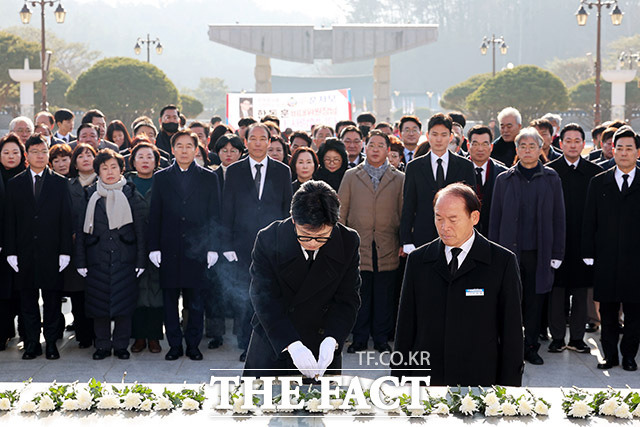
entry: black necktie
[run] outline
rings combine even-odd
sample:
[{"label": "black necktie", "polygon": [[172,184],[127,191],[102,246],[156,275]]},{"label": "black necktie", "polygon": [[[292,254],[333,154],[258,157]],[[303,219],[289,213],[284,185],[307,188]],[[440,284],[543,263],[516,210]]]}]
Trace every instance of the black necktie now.
[{"label": "black necktie", "polygon": [[34,194],[36,202],[39,198],[42,188],[43,180],[42,176],[36,175],[35,174],[34,193]]},{"label": "black necktie", "polygon": [[437,162],[438,164],[436,172],[436,184],[438,189],[444,188],[445,180],[444,170],[442,164],[442,159],[438,157]]},{"label": "black necktie", "polygon": [[258,193],[258,198],[260,198],[260,194],[261,176],[261,169],[263,165],[259,163],[255,165],[256,171],[255,178],[254,176],[254,181],[256,189],[257,195]]},{"label": "black necktie", "polygon": [[462,248],[455,247],[451,249],[451,253],[452,257],[450,264],[449,264],[451,276],[453,277],[457,271],[458,269],[458,255],[462,252]]},{"label": "black necktie", "polygon": [[309,250],[305,250],[305,251],[307,254],[307,265],[309,269],[310,269],[314,261],[314,252],[316,251]]},{"label": "black necktie", "polygon": [[623,174],[622,176],[623,180],[622,189],[622,193],[625,193],[629,188],[628,180],[629,176],[628,174]]},{"label": "black necktie", "polygon": [[409,151],[407,154],[407,163],[411,161],[413,157],[413,152]]}]

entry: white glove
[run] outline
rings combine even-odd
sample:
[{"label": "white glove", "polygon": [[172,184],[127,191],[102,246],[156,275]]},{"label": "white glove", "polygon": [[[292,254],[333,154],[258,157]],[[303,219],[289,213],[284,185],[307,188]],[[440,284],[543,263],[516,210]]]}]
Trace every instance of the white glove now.
[{"label": "white glove", "polygon": [[218,260],[219,257],[217,252],[216,252],[211,251],[207,252],[207,268],[210,268],[215,265]]},{"label": "white glove", "polygon": [[594,259],[592,258],[586,258],[584,259],[583,260],[583,261],[586,265],[591,266],[593,266],[594,262]]},{"label": "white glove", "polygon": [[77,271],[79,275],[85,278],[86,278],[88,273],[88,269],[86,268],[78,268]]},{"label": "white glove", "polygon": [[2,247],[0,247],[0,253],[2,251]]},{"label": "white glove", "polygon": [[135,269],[136,273],[136,278],[138,278],[144,273],[145,269],[143,268],[137,268]]},{"label": "white glove", "polygon": [[309,378],[314,378],[318,369],[318,364],[312,352],[300,341],[296,341],[288,346],[287,349],[292,359],[294,364],[303,375]]},{"label": "white glove", "polygon": [[16,273],[19,272],[18,265],[18,260],[17,256],[13,255],[7,257],[7,261],[12,268]]},{"label": "white glove", "polygon": [[316,377],[322,377],[324,374],[327,368],[333,361],[337,343],[335,339],[329,336],[324,339],[320,345],[319,350],[318,367],[318,371],[316,371]]},{"label": "white glove", "polygon": [[70,256],[68,255],[59,255],[59,272],[61,272],[69,265],[70,261]]},{"label": "white glove", "polygon": [[414,251],[416,248],[414,244],[406,244],[404,245],[403,246],[403,250],[407,255]]},{"label": "white glove", "polygon": [[561,266],[562,262],[561,260],[552,259],[551,262],[551,266],[553,269],[557,269]]},{"label": "white glove", "polygon": [[161,251],[153,251],[149,253],[149,258],[152,263],[158,268],[160,267],[161,259]]},{"label": "white glove", "polygon": [[230,262],[238,261],[237,255],[236,255],[235,251],[230,251],[226,252],[223,252],[223,256]]}]

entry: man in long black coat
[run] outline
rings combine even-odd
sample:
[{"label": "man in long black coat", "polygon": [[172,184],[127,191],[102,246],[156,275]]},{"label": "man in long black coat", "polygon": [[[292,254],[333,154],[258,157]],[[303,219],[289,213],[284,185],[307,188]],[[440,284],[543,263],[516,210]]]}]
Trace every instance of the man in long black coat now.
[{"label": "man in long black coat", "polygon": [[624,314],[624,332],[620,345],[623,369],[633,371],[637,369],[635,359],[640,341],[640,290],[637,265],[640,258],[640,229],[637,224],[640,213],[640,169],[635,163],[640,151],[640,140],[630,127],[624,126],[614,134],[614,156],[616,167],[595,176],[589,185],[583,225],[583,238],[582,243],[584,263],[594,266],[594,300],[600,302],[599,309],[602,329],[601,336],[602,349],[605,361],[597,365],[599,369],[609,369],[619,364],[618,346],[619,336],[619,311],[621,302]]},{"label": "man in long black coat", "polygon": [[236,318],[239,322],[238,337],[238,347],[244,351],[240,358],[244,362],[251,332],[251,317],[253,312],[249,295],[251,253],[258,231],[275,221],[288,218],[292,194],[291,175],[288,166],[267,157],[267,148],[269,140],[269,129],[264,124],[256,123],[247,128],[245,140],[249,153],[248,157],[229,166],[227,170],[224,186],[224,207],[222,219],[226,236],[223,241],[225,248],[224,256],[230,262],[238,262],[234,267],[236,279],[227,281],[226,287],[231,282],[233,289],[232,293],[236,298],[235,302]]},{"label": "man in long black coat", "polygon": [[360,305],[359,290],[361,281],[359,273],[359,238],[356,232],[338,223],[339,205],[337,194],[324,182],[312,181],[304,184],[294,197],[291,210],[292,218],[273,223],[258,234],[252,256],[250,294],[255,313],[251,321],[253,328],[245,366],[245,376],[272,376],[299,375],[297,371],[310,378],[323,375],[327,369],[333,374],[340,374],[342,346],[353,326]]},{"label": "man in long black coat", "polygon": [[33,359],[43,353],[39,340],[41,323],[39,303],[40,289],[42,292],[43,306],[43,331],[46,342],[46,355],[48,359],[56,359],[60,357],[55,343],[59,335],[58,324],[61,314],[61,294],[63,282],[58,279],[60,272],[69,265],[72,249],[72,228],[71,201],[67,179],[51,171],[47,166],[49,157],[47,145],[43,137],[37,134],[28,139],[26,145],[27,159],[31,167],[10,180],[6,189],[5,212],[4,254],[15,273],[15,284],[20,293],[21,307],[25,329],[25,351],[22,359]]},{"label": "man in long black coat", "polygon": [[464,184],[453,184],[438,192],[435,206],[436,222],[440,238],[412,252],[408,257],[399,309],[394,350],[402,354],[392,358],[392,374],[398,376],[431,376],[430,385],[499,385],[520,386],[523,366],[523,341],[521,307],[521,286],[516,257],[513,253],[490,241],[474,230],[480,215],[480,203],[474,192]]},{"label": "man in long black coat", "polygon": [[149,258],[160,270],[160,284],[163,291],[164,317],[167,339],[171,348],[165,356],[166,360],[175,360],[184,354],[182,345],[183,333],[180,327],[178,300],[182,292],[183,302],[189,313],[184,335],[187,348],[185,354],[193,360],[201,360],[203,356],[198,347],[203,334],[204,292],[208,282],[206,275],[208,269],[216,263],[220,244],[218,240],[220,207],[219,187],[216,174],[199,166],[194,161],[198,140],[197,135],[187,131],[177,131],[172,138],[173,152],[176,160],[171,167],[156,172],[152,189],[149,228]]},{"label": "man in long black coat", "polygon": [[583,353],[589,353],[590,347],[583,342],[587,317],[587,300],[588,288],[593,286],[592,276],[593,272],[591,267],[586,266],[582,260],[581,251],[582,225],[588,186],[591,178],[603,171],[599,166],[580,157],[585,144],[583,129],[574,122],[565,126],[560,133],[563,155],[546,165],[557,172],[562,182],[566,216],[566,240],[564,261],[555,274],[554,283],[549,302],[549,326],[552,338],[549,348],[549,352],[561,352],[565,347],[566,320],[565,309],[565,294],[572,295],[571,306],[569,343],[566,348]]}]

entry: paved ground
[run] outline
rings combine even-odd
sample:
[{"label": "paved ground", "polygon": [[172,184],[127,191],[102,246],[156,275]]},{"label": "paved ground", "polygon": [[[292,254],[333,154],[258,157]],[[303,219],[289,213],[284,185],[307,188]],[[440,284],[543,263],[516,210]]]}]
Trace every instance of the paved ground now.
[{"label": "paved ground", "polygon": [[[93,349],[79,349],[72,332],[65,332],[64,339],[59,342],[61,358],[55,361],[46,360],[43,356],[31,361],[21,361],[22,345],[12,340],[7,350],[0,353],[0,382],[22,381],[31,377],[35,382],[46,382],[57,380],[61,382],[84,381],[93,376],[107,382],[120,382],[123,372],[127,371],[127,382],[164,383],[195,383],[208,382],[211,375],[224,376],[241,375],[242,364],[238,359],[240,352],[237,348],[235,337],[229,333],[224,338],[224,345],[217,350],[208,350],[204,339],[201,347],[204,357],[204,361],[192,361],[184,357],[174,362],[164,361],[164,354],[168,348],[167,342],[162,342],[163,350],[162,354],[153,354],[147,351],[132,355],[131,359],[123,361],[113,357],[100,361],[91,360]],[[558,354],[547,353],[544,343],[540,353],[545,362],[542,366],[525,365],[523,386],[548,387],[577,385],[583,387],[623,387],[627,384],[634,388],[640,388],[640,371],[628,372],[618,367],[608,371],[601,371],[596,368],[600,355],[598,348],[599,333],[586,335],[586,341],[592,348],[591,354],[579,354],[567,350]],[[344,374],[372,378],[387,375],[388,371],[382,365],[374,366],[380,355],[372,350],[371,355],[375,358],[367,365],[365,355],[343,353]],[[62,310],[68,313],[69,305],[65,303]],[[227,330],[232,330],[229,324]]]}]

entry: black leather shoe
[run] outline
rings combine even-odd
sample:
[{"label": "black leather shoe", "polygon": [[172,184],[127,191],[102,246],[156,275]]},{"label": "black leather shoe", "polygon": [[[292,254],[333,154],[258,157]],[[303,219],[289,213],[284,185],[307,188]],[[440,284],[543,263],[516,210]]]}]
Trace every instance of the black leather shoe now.
[{"label": "black leather shoe", "polygon": [[544,362],[542,358],[541,358],[536,350],[531,350],[526,352],[525,353],[524,360],[534,365],[542,365]]},{"label": "black leather shoe", "polygon": [[366,343],[358,342],[354,342],[348,347],[347,352],[349,353],[353,353],[362,351],[367,350],[367,345]]},{"label": "black leather shoe", "polygon": [[634,359],[633,358],[629,358],[623,357],[622,362],[622,368],[626,371],[636,371],[637,369],[637,365]]},{"label": "black leather shoe", "polygon": [[552,353],[558,353],[562,352],[565,348],[565,344],[564,340],[557,340],[553,339],[548,348],[548,351]]},{"label": "black leather shoe", "polygon": [[23,361],[24,360],[30,360],[34,359],[39,356],[42,355],[42,347],[40,343],[29,343],[25,345],[25,350],[22,356]]},{"label": "black leather shoe", "polygon": [[391,352],[392,350],[388,343],[384,342],[385,343],[374,343],[374,349],[381,353],[387,352]]},{"label": "black leather shoe", "polygon": [[215,349],[219,347],[223,344],[223,338],[221,337],[215,337],[211,339],[208,344],[208,349]]},{"label": "black leather shoe", "polygon": [[93,354],[93,360],[102,360],[106,358],[111,356],[111,350],[103,349],[97,349]]},{"label": "black leather shoe", "polygon": [[246,361],[247,353],[246,349],[240,356],[239,359],[239,361],[244,362]]},{"label": "black leather shoe", "polygon": [[593,333],[598,331],[600,326],[594,323],[590,322],[588,323],[587,323],[585,328],[585,332],[589,333]]},{"label": "black leather shoe", "polygon": [[126,349],[117,349],[119,350],[114,350],[114,356],[121,360],[126,360],[130,358],[130,354],[128,350]]},{"label": "black leather shoe", "polygon": [[177,346],[179,347],[170,347],[170,349],[165,356],[165,360],[167,360],[171,361],[176,360],[184,355],[184,352],[182,346]]},{"label": "black leather shoe", "polygon": [[616,359],[616,361],[611,361],[605,360],[604,363],[599,363],[597,366],[597,368],[602,370],[606,370],[610,369],[619,365],[619,363]]},{"label": "black leather shoe", "polygon": [[195,361],[203,360],[203,355],[198,348],[194,348],[194,349],[187,348],[186,352],[186,356]]},{"label": "black leather shoe", "polygon": [[590,353],[591,349],[584,341],[580,340],[570,340],[566,348],[573,351],[580,353]]},{"label": "black leather shoe", "polygon": [[60,358],[60,355],[55,342],[47,342],[46,345],[46,358],[49,360],[55,360]]}]

